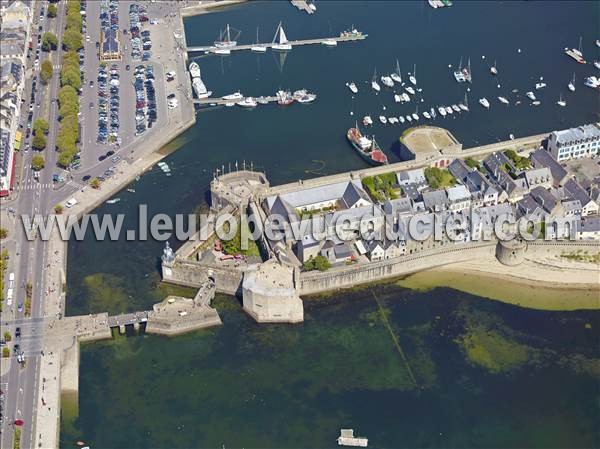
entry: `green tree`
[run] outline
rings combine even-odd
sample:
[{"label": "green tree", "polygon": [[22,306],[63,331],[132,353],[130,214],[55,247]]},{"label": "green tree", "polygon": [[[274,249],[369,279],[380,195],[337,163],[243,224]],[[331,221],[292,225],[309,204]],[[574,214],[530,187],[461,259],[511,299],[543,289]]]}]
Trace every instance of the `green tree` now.
[{"label": "green tree", "polygon": [[9,331],[5,331],[4,334],[4,339],[6,342],[10,342],[12,340],[12,336],[10,332]]},{"label": "green tree", "polygon": [[42,39],[42,50],[47,52],[51,50],[55,50],[57,48],[58,44],[58,39],[56,35],[50,32],[47,32],[43,34]]},{"label": "green tree", "polygon": [[319,271],[324,271],[328,270],[331,266],[331,264],[328,259],[321,255],[317,255],[314,259],[312,256],[309,260],[304,263],[303,268],[306,271],[318,270]]},{"label": "green tree", "polygon": [[0,228],[0,240],[3,239],[7,238],[8,234],[8,230],[5,228]]},{"label": "green tree", "polygon": [[49,130],[49,126],[48,122],[44,119],[43,118],[39,118],[34,121],[33,126],[33,130],[34,134],[39,132],[43,134],[47,134]]},{"label": "green tree", "polygon": [[53,4],[49,4],[47,12],[47,17],[50,18],[55,18],[57,15],[57,7]]},{"label": "green tree", "polygon": [[58,161],[57,161],[60,166],[64,168],[65,168],[69,167],[73,159],[75,153],[71,151],[63,151],[59,153]]},{"label": "green tree", "polygon": [[76,51],[83,47],[83,40],[81,31],[70,27],[66,29],[63,35],[63,45],[66,50],[72,50]]},{"label": "green tree", "polygon": [[10,357],[10,349],[8,347],[4,347],[2,351],[2,357],[6,358]]},{"label": "green tree", "polygon": [[479,170],[480,168],[480,162],[475,159],[471,157],[467,157],[465,160],[466,165],[471,168],[475,168]]},{"label": "green tree", "polygon": [[41,150],[45,148],[46,144],[46,139],[43,133],[35,133],[32,142],[32,147],[37,150]]},{"label": "green tree", "polygon": [[53,74],[53,66],[50,60],[47,59],[42,62],[41,67],[40,76],[43,83],[46,83],[52,78]]},{"label": "green tree", "polygon": [[63,86],[68,85],[73,87],[74,89],[79,90],[81,86],[81,75],[80,70],[70,67],[64,67],[61,71],[61,83]]},{"label": "green tree", "polygon": [[54,210],[55,214],[62,214],[63,210],[63,206],[61,204],[57,204],[56,206],[55,204]]},{"label": "green tree", "polygon": [[94,189],[96,189],[100,188],[101,183],[99,179],[98,178],[94,178],[90,181],[89,185]]},{"label": "green tree", "polygon": [[38,171],[39,171],[44,168],[45,162],[44,158],[41,154],[37,154],[32,157],[32,160],[31,165],[33,170]]}]

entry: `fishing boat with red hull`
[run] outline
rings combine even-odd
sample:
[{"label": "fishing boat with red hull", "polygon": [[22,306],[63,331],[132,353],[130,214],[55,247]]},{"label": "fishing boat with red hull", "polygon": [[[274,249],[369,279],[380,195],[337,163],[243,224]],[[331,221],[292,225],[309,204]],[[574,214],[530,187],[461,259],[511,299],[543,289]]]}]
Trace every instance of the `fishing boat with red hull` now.
[{"label": "fishing boat with red hull", "polygon": [[362,135],[357,125],[355,127],[348,130],[347,137],[354,148],[363,159],[372,165],[383,165],[388,164],[388,159],[384,152],[380,148],[374,138],[370,139]]}]

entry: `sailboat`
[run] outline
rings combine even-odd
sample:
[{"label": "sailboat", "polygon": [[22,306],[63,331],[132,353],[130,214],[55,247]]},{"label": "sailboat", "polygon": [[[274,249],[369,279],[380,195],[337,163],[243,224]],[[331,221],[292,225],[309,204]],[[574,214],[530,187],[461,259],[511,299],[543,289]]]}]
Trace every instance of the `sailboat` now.
[{"label": "sailboat", "polygon": [[565,53],[576,61],[581,64],[585,64],[587,62],[586,61],[583,56],[582,51],[582,37],[580,36],[579,46],[578,49],[573,48],[569,49],[570,48],[565,48]]},{"label": "sailboat", "polygon": [[469,111],[468,102],[467,93],[465,93],[464,103],[459,103],[459,108],[464,111],[467,112]]},{"label": "sailboat", "polygon": [[283,28],[281,22],[280,22],[274,37],[272,47],[275,50],[292,50],[292,45],[288,43],[288,40],[286,36]]},{"label": "sailboat", "polygon": [[409,81],[414,85],[418,84],[417,83],[416,76],[416,63],[414,66],[413,75],[412,73],[409,77]]},{"label": "sailboat", "polygon": [[418,107],[417,105],[415,113],[412,113],[412,118],[416,121],[420,120],[419,119],[418,111]]},{"label": "sailboat", "polygon": [[242,33],[240,31],[233,40],[231,38],[230,27],[228,23],[224,32],[222,31],[219,36],[219,40],[214,42],[214,46],[218,48],[228,48],[233,47],[237,45],[237,41],[236,40],[238,36]]},{"label": "sailboat", "polygon": [[372,88],[377,92],[379,92],[381,89],[380,85],[377,83],[376,78],[377,80],[376,67],[374,73],[373,78],[371,84]]},{"label": "sailboat", "polygon": [[391,77],[389,76],[384,75],[380,77],[382,82],[386,87],[390,87],[390,88],[394,86],[394,83]]},{"label": "sailboat", "polygon": [[574,72],[572,80],[570,81],[568,85],[568,89],[572,92],[576,91],[575,90],[575,74]]},{"label": "sailboat", "polygon": [[562,106],[560,107],[565,107],[566,105],[566,101],[563,100],[562,95],[561,93],[559,96],[559,100],[557,101],[557,105]]},{"label": "sailboat", "polygon": [[490,67],[490,73],[493,75],[497,75],[498,73],[498,71],[496,65],[496,61],[494,61],[494,65]]},{"label": "sailboat", "polygon": [[396,72],[395,72],[390,75],[393,80],[394,81],[400,84],[402,83],[402,81],[400,69],[398,59],[396,61]]},{"label": "sailboat", "polygon": [[251,51],[256,52],[263,52],[263,53],[267,51],[267,47],[259,44],[259,28],[257,27],[256,43],[257,44],[251,47]]}]

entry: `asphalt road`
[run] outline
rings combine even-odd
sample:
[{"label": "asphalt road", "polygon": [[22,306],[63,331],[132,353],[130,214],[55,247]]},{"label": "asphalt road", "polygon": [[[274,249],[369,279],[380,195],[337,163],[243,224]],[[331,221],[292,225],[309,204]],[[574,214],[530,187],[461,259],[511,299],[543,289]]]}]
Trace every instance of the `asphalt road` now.
[{"label": "asphalt road", "polygon": [[[42,303],[45,289],[43,275],[44,252],[46,246],[39,241],[29,242],[20,228],[15,237],[15,252],[11,254],[8,271],[15,273],[15,293],[11,310],[3,310],[3,321],[8,317],[18,320],[24,318],[24,310],[19,312],[17,308],[19,302],[24,302],[26,283],[32,282],[31,318],[20,323],[22,334],[19,342],[26,355],[26,365],[22,368],[12,356],[9,374],[1,381],[6,384],[6,417],[0,441],[2,447],[12,447],[14,433],[12,423],[16,419],[24,419],[21,437],[21,447],[28,448],[33,446],[34,407],[37,403],[38,377],[40,362],[41,336],[43,332],[43,322],[35,319],[42,316]],[[48,210],[51,189],[41,187],[52,183],[52,169],[48,168],[41,171],[39,183],[33,179],[33,174],[29,168],[34,152],[30,151],[22,159],[22,168],[21,185],[33,185],[34,189],[20,189],[17,203],[13,206],[18,217],[20,213],[36,213]],[[46,167],[54,167],[56,163],[55,141],[57,132],[57,104],[49,102],[52,98],[56,98],[59,86],[58,67],[49,84],[45,87],[38,81],[38,89],[35,102],[40,104],[40,108],[35,107],[33,118],[42,117],[48,120],[50,128],[45,151]],[[66,7],[65,2],[60,2],[56,19],[45,18],[41,23],[44,32],[53,31],[61,41],[63,32]],[[24,95],[22,122],[26,124],[32,82],[28,80]],[[47,1],[35,3],[34,21],[39,22],[33,27],[37,31],[40,19],[39,15],[42,5],[47,11]],[[55,66],[59,64],[62,52],[60,48],[53,52],[52,59]],[[29,70],[32,67],[35,53],[35,46],[32,57],[27,60]],[[16,325],[7,326],[14,338]],[[31,37],[35,45],[38,37]],[[41,60],[48,56],[41,52]],[[34,74],[38,77],[39,71],[35,70]],[[24,144],[30,147],[30,140]]]},{"label": "asphalt road", "polygon": [[[85,87],[80,103],[83,120],[82,145],[82,167],[74,172],[61,171],[56,168],[57,153],[54,149],[58,130],[58,103],[50,101],[57,98],[59,87],[59,68],[62,52],[60,48],[51,54],[56,73],[46,87],[39,82],[34,104],[40,103],[40,108],[34,107],[33,118],[43,117],[48,121],[50,128],[44,153],[46,167],[40,173],[39,181],[34,179],[30,168],[31,158],[36,152],[22,152],[15,197],[3,202],[2,209],[14,208],[11,218],[16,230],[4,246],[9,247],[10,257],[7,273],[15,272],[15,284],[13,304],[2,312],[2,332],[9,330],[14,338],[16,325],[21,327],[22,336],[18,342],[26,356],[25,367],[20,367],[15,358],[11,356],[9,372],[0,379],[5,396],[5,422],[1,428],[0,447],[13,447],[14,419],[24,419],[21,437],[21,448],[33,448],[35,432],[33,418],[36,412],[43,327],[43,302],[49,287],[44,280],[45,262],[48,258],[48,245],[40,240],[28,241],[18,218],[22,214],[48,214],[56,204],[67,199],[74,192],[85,187],[81,179],[85,175],[98,176],[115,163],[108,158],[101,162],[96,158],[111,148],[95,145],[97,126],[97,113],[89,114],[89,101],[97,101],[96,77],[98,61],[95,43],[99,38],[99,2],[87,1],[87,34],[91,36],[85,47],[85,72],[94,76],[94,87],[89,89],[89,78],[84,79]],[[178,75],[179,79],[170,85],[164,81],[164,73],[182,62],[181,56],[168,41],[150,27],[155,61],[151,62],[155,70],[158,120],[152,129],[139,137],[134,137],[135,92],[132,84],[135,62],[131,61],[129,35],[124,40],[127,49],[124,53],[124,60],[118,63],[121,68],[120,105],[121,128],[123,141],[117,153],[129,164],[153,150],[152,139],[181,119],[182,110],[168,111],[166,101],[168,90],[184,96],[182,81],[185,70]],[[43,27],[42,32],[53,31],[61,41],[64,30],[66,6],[65,1],[59,1],[57,18],[50,20],[46,18],[40,22],[39,13],[42,6],[47,10],[47,0],[35,2],[33,43],[37,44],[37,30],[40,23]],[[25,289],[28,282],[33,284],[31,318],[24,318],[24,311],[18,312],[17,305],[25,300]],[[151,17],[168,17],[169,9],[176,8],[178,4],[165,2],[159,5],[148,4]],[[28,77],[23,95],[25,99],[21,120],[26,131],[32,80]],[[120,29],[129,28],[129,1],[122,1],[119,6]],[[63,174],[66,183],[56,184],[51,181],[54,173]],[[32,70],[36,46],[25,70]],[[23,143],[23,148],[30,147],[31,137]],[[131,67],[130,72],[124,69],[128,63]],[[41,61],[48,55],[41,52]],[[39,76],[39,70],[34,70],[35,77]]]}]

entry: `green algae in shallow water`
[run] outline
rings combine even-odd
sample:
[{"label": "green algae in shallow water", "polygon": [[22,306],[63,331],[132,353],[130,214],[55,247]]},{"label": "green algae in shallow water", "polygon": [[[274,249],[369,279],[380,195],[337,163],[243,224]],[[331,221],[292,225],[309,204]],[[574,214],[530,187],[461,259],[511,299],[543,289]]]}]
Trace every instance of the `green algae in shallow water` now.
[{"label": "green algae in shallow water", "polygon": [[458,340],[468,360],[472,363],[483,367],[494,373],[509,371],[521,366],[528,361],[530,353],[527,347],[510,340],[503,336],[499,333],[485,328],[481,326],[475,326],[467,331],[467,333]]},{"label": "green algae in shallow water", "polygon": [[61,430],[70,435],[77,435],[77,427],[76,427],[78,415],[78,400],[77,393],[73,392],[61,394],[61,400],[60,407],[61,405],[60,418]]},{"label": "green algae in shallow water", "polygon": [[128,310],[129,296],[126,290],[125,284],[122,278],[106,273],[96,273],[85,277],[82,281],[87,292],[87,297],[90,305],[89,308],[96,311],[109,311],[112,313],[123,313]]}]

